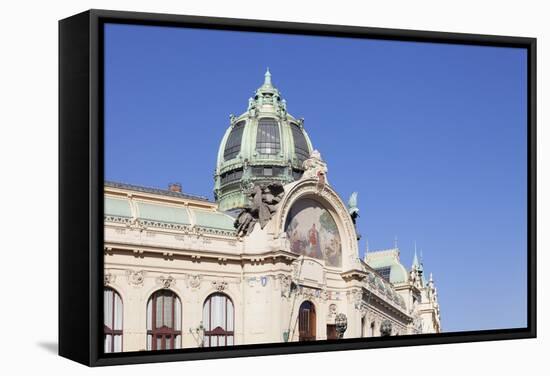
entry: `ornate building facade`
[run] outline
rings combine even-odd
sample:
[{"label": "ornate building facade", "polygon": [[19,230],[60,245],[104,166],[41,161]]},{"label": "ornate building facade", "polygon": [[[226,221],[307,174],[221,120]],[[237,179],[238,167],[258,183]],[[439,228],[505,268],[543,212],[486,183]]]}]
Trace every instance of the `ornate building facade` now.
[{"label": "ornate building facade", "polygon": [[238,117],[233,116],[218,151],[214,190],[215,201],[182,193],[181,186],[173,184],[166,190],[109,182],[104,184],[104,323],[106,352],[152,350],[195,347],[319,340],[439,332],[441,328],[437,291],[432,276],[426,281],[422,264],[416,256],[410,270],[400,262],[398,249],[370,252],[360,260],[355,224],[357,208],[350,202],[347,206],[328,182],[328,169],[319,152],[314,149],[301,121],[288,113],[285,100],[273,85],[268,70],[263,84],[249,100],[247,111]]}]

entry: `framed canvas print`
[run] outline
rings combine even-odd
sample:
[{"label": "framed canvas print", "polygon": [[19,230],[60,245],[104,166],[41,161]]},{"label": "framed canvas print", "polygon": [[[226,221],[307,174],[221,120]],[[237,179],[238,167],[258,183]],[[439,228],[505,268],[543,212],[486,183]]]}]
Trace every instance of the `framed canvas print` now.
[{"label": "framed canvas print", "polygon": [[60,228],[59,267],[59,354],[89,366],[526,338],[536,337],[535,152],[536,40],[531,38],[448,33],[94,10],[59,21]]}]

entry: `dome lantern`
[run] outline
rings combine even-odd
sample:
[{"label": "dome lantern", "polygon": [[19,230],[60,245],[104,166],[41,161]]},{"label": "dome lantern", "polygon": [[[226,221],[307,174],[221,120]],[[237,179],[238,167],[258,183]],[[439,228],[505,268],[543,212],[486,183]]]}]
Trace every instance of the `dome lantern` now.
[{"label": "dome lantern", "polygon": [[215,183],[214,192],[220,210],[228,210],[245,207],[248,203],[243,190],[253,184],[275,182],[288,183],[300,178],[303,172],[303,161],[308,158],[313,148],[310,140],[303,126],[303,119],[298,119],[288,113],[286,102],[277,88],[273,85],[271,72],[267,69],[264,75],[264,82],[254,93],[253,97],[249,98],[247,111],[238,116],[231,116],[229,126],[222,139],[218,153],[217,164],[214,176]]}]

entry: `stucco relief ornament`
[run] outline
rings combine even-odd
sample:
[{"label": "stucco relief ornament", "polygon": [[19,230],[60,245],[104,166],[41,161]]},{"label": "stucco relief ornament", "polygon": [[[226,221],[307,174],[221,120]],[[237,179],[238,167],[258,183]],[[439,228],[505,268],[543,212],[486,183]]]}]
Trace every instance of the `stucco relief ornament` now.
[{"label": "stucco relief ornament", "polygon": [[140,287],[143,285],[146,272],[142,270],[141,271],[137,271],[127,270],[126,272],[129,284],[135,287]]},{"label": "stucco relief ornament", "polygon": [[277,210],[277,206],[284,196],[284,189],[282,184],[278,182],[267,184],[263,184],[251,185],[243,191],[248,195],[250,203],[243,209],[234,222],[234,226],[237,231],[237,236],[245,236],[250,234],[253,230],[256,223],[259,222],[262,230]]},{"label": "stucco relief ornament", "polygon": [[326,177],[328,170],[326,163],[322,160],[320,152],[317,150],[313,150],[310,155],[310,157],[303,162],[304,172],[301,179],[318,179],[317,188],[319,192],[323,190],[325,186],[328,182]]},{"label": "stucco relief ornament", "polygon": [[104,286],[107,286],[113,283],[114,283],[115,279],[116,279],[115,275],[114,275],[109,272],[108,272],[104,274]]},{"label": "stucco relief ornament", "polygon": [[227,286],[227,282],[223,281],[212,281],[212,285],[217,291],[221,291],[220,292],[225,290]]},{"label": "stucco relief ornament", "polygon": [[136,217],[131,223],[126,226],[129,227],[129,228],[137,230],[141,232],[145,231],[147,227],[138,219]]},{"label": "stucco relief ornament", "polygon": [[188,277],[188,283],[191,288],[197,288],[200,286],[202,277],[201,275],[192,275]]},{"label": "stucco relief ornament", "polygon": [[279,277],[281,288],[281,296],[287,298],[289,298],[291,294],[291,277],[287,275],[280,274]]},{"label": "stucco relief ornament", "polygon": [[163,288],[168,289],[175,284],[175,279],[171,276],[166,277],[162,276],[161,276],[157,278],[157,282],[162,285]]}]

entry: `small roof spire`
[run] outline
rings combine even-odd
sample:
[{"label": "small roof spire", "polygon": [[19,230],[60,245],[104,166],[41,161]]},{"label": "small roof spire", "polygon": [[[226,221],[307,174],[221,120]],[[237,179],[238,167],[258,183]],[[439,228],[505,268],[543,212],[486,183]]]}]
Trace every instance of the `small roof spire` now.
[{"label": "small roof spire", "polygon": [[267,67],[267,69],[264,75],[264,85],[272,85],[271,78],[271,74],[269,70],[269,67]]},{"label": "small roof spire", "polygon": [[417,269],[418,270],[420,266],[418,259],[417,253],[416,242],[415,243],[414,251],[413,264],[412,262],[412,267]]}]

